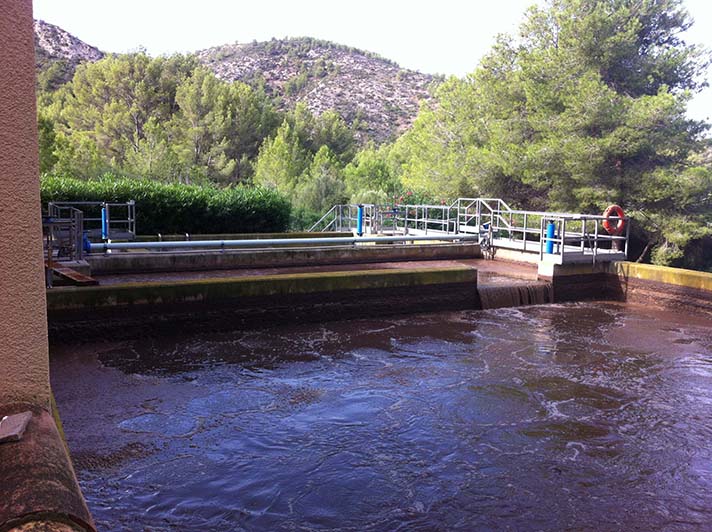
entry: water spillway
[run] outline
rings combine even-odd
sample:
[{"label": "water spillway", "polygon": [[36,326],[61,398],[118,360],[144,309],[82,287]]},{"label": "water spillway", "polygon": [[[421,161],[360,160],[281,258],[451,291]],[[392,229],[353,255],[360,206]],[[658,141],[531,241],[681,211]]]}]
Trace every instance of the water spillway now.
[{"label": "water spillway", "polygon": [[494,309],[498,308],[545,304],[554,302],[552,284],[547,282],[540,281],[524,282],[514,282],[510,281],[508,282],[493,284],[479,284],[478,288],[478,292],[482,309]]}]

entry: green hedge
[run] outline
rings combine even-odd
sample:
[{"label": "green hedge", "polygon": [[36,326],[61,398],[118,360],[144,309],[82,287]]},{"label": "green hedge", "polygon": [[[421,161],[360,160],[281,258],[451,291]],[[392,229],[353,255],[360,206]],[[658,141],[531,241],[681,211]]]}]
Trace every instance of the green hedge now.
[{"label": "green hedge", "polygon": [[100,201],[123,202],[135,199],[137,234],[228,233],[281,232],[286,230],[289,223],[291,207],[289,202],[276,191],[257,187],[237,186],[225,188],[177,184],[167,184],[144,179],[104,178],[86,181],[72,178],[49,176],[43,176],[41,180],[41,201],[44,209],[49,201]]}]

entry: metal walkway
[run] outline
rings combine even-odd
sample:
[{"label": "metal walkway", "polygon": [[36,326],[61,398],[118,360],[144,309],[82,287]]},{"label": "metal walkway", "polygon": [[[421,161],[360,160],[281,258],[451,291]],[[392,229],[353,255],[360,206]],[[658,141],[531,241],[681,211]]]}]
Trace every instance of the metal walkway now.
[{"label": "metal walkway", "polygon": [[[389,206],[369,204],[361,205],[336,205],[311,227],[309,231],[357,231],[358,213],[362,208],[362,230],[364,234],[377,235],[477,235],[484,248],[491,249],[493,254],[501,248],[526,255],[538,255],[538,261],[557,264],[572,263],[590,263],[626,260],[631,220],[625,216],[625,235],[610,235],[602,226],[607,217],[597,215],[515,210],[499,198],[459,198],[450,205],[405,205]],[[547,236],[547,232],[553,223],[553,236]],[[610,221],[616,222],[617,218],[611,216]]]}]

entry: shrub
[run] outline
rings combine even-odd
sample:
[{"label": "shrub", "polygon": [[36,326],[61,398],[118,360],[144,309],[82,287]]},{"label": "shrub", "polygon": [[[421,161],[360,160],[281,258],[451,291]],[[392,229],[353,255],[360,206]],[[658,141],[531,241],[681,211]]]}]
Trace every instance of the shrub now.
[{"label": "shrub", "polygon": [[237,186],[225,188],[178,184],[167,184],[144,179],[115,178],[109,175],[99,179],[87,180],[50,176],[43,176],[41,180],[41,200],[44,208],[49,201],[99,201],[122,202],[132,200],[136,202],[136,225],[138,234],[225,233],[281,232],[286,230],[289,225],[291,205],[279,192],[259,187]]}]

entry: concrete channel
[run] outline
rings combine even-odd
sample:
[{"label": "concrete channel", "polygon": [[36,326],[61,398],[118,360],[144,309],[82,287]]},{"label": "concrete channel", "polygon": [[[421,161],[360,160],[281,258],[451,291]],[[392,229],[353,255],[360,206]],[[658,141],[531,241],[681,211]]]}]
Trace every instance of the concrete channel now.
[{"label": "concrete channel", "polygon": [[[101,429],[96,443],[83,443],[70,436],[91,506],[100,505],[103,494],[138,521],[134,511],[147,479],[127,489],[102,491],[102,474],[108,474],[115,485],[126,463],[154,463],[137,478],[161,471],[187,439],[214,458],[212,436],[231,430],[233,411],[249,417],[234,401],[250,403],[250,386],[256,386],[268,402],[258,404],[253,430],[279,447],[279,429],[259,433],[262,423],[280,424],[313,409],[321,420],[335,417],[366,428],[378,422],[359,418],[361,406],[380,413],[373,385],[383,386],[379,360],[388,342],[396,342],[389,365],[398,364],[395,388],[385,391],[393,409],[402,403],[404,381],[407,408],[415,408],[414,375],[436,396],[439,416],[426,415],[416,429],[431,438],[428,422],[442,422],[443,406],[471,400],[423,376],[423,363],[432,373],[463,371],[461,360],[500,361],[504,367],[522,362],[507,348],[508,342],[539,346],[528,357],[551,349],[549,333],[542,335],[539,328],[552,327],[568,339],[562,352],[578,361],[585,351],[612,375],[620,375],[617,357],[605,355],[608,344],[598,336],[616,319],[637,334],[640,320],[647,322],[645,335],[652,335],[653,321],[642,309],[661,307],[674,310],[673,316],[712,314],[712,274],[628,263],[556,264],[483,259],[477,244],[425,243],[358,246],[287,247],[276,249],[121,252],[89,255],[86,267],[99,284],[85,287],[61,286],[47,290],[48,329],[55,346],[55,384],[73,432],[87,431],[81,412],[87,399],[98,411],[90,416]],[[120,423],[118,444],[109,443],[118,427],[101,419],[100,396],[76,392],[68,383],[78,367],[90,374],[81,378],[89,388],[117,378],[142,400],[118,392],[107,412]],[[256,370],[257,382],[239,373],[255,361],[233,361],[243,343],[258,337],[260,347],[249,347],[248,352],[264,350],[269,371]],[[195,485],[190,504],[200,508],[211,498],[196,477],[177,477],[176,485],[162,485],[167,509],[171,504],[171,489]],[[334,335],[340,345],[327,348],[343,355],[314,354],[310,343],[316,327],[327,339]],[[350,429],[341,436],[352,439],[370,463],[380,455],[364,444],[374,436]],[[195,404],[204,405],[222,421],[204,431],[192,417]],[[579,447],[565,445],[575,460],[590,444],[586,431],[603,432],[607,417],[600,424],[576,435]],[[560,393],[560,383],[535,374],[536,397]],[[483,335],[484,346],[462,354],[449,352],[469,339],[470,327]],[[599,392],[582,388],[560,404],[587,408],[590,395]],[[159,384],[173,410],[154,412],[154,382]],[[468,370],[456,377],[470,380],[473,389],[499,387]],[[528,311],[479,315],[476,310],[533,304]],[[155,372],[198,379],[199,384],[185,389],[180,380],[157,377]],[[317,423],[313,435],[320,446],[331,447],[330,430],[321,431]],[[117,512],[99,506],[100,524],[116,524]],[[300,385],[287,391],[287,411],[279,410],[282,381]],[[348,361],[359,356],[363,345],[379,354],[355,365]],[[252,481],[282,474],[268,467],[252,473]],[[203,386],[202,379],[242,383],[241,387]],[[211,527],[222,521],[196,514],[187,519]],[[357,504],[341,510],[348,519],[363,519]],[[496,438],[486,452],[486,460],[500,461]],[[380,501],[379,522],[388,523],[388,501]],[[186,519],[166,510],[161,517],[186,525]],[[562,421],[539,420],[545,430],[557,430]],[[441,435],[433,441],[448,447],[460,440]],[[411,353],[407,342],[424,341],[428,348]],[[304,491],[298,480],[290,477],[286,490]],[[313,519],[309,513],[324,504],[305,507],[300,519]],[[547,307],[540,304],[589,301],[599,302]],[[679,328],[685,342],[698,331]],[[517,422],[524,432],[530,431],[527,415]],[[541,470],[535,481],[547,485],[547,470]],[[352,373],[353,382],[339,384],[343,372]],[[354,333],[349,323],[377,332]],[[210,487],[223,477],[218,467],[209,483]],[[659,341],[675,342],[678,328]],[[291,452],[281,458],[299,469]],[[532,432],[531,443],[541,447],[543,440]],[[435,514],[426,519],[445,522],[448,516]],[[193,466],[190,453],[182,452],[188,468]],[[216,393],[226,404],[219,406],[211,399]],[[569,464],[554,452],[548,459]],[[359,476],[348,465],[341,474]],[[267,513],[257,521],[275,524]],[[233,441],[224,434],[220,448]],[[527,363],[518,372],[541,366]],[[227,509],[233,504],[232,498],[220,502]],[[527,393],[527,386],[516,386],[519,394]],[[578,505],[584,513],[593,511],[588,505]],[[447,422],[463,423],[458,414]],[[667,456],[669,464],[676,464],[677,456]],[[419,359],[402,367],[411,355]],[[627,307],[616,302],[627,302],[642,305]],[[465,514],[469,503],[455,509]],[[545,400],[536,411],[551,407]],[[516,316],[526,320],[515,328]],[[593,353],[583,350],[594,341]],[[562,383],[575,377],[561,374]],[[519,372],[505,378],[519,380]],[[615,515],[616,504],[606,502]],[[238,456],[240,467],[250,467]],[[498,467],[509,468],[509,458]],[[511,415],[519,415],[515,402]],[[531,468],[543,467],[535,459]]]},{"label": "concrete channel", "polygon": [[[47,291],[47,308],[51,338],[136,334],[137,329],[168,332],[175,327],[190,330],[219,330],[292,320],[315,321],[447,310],[473,309],[523,304],[590,300],[651,301],[705,310],[712,307],[706,274],[623,263],[565,264],[540,263],[538,270],[530,263],[507,260],[483,260],[479,245],[470,242],[365,245],[211,250],[124,251],[88,254],[87,267],[100,286],[86,287],[55,287]],[[663,284],[666,297],[659,297]]]}]

